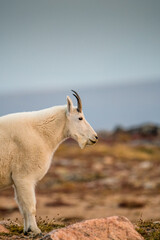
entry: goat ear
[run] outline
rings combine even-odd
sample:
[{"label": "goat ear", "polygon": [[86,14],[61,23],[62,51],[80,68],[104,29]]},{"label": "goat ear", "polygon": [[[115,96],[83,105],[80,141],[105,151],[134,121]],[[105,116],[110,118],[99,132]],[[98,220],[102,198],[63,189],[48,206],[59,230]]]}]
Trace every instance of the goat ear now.
[{"label": "goat ear", "polygon": [[68,95],[67,98],[67,113],[71,113],[73,109],[73,105],[72,101]]}]

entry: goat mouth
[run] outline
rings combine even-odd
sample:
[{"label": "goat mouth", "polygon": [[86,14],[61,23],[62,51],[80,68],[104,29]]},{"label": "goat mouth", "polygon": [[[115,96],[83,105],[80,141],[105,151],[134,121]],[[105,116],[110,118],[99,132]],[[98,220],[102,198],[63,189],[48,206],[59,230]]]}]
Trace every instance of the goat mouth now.
[{"label": "goat mouth", "polygon": [[90,139],[89,139],[92,144],[95,144],[97,142],[95,141],[94,141]]}]

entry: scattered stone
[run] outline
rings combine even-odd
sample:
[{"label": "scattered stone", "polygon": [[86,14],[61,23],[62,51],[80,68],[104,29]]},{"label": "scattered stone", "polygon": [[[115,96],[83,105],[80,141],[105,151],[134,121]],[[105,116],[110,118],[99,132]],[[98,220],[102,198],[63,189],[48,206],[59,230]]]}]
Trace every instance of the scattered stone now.
[{"label": "scattered stone", "polygon": [[76,223],[67,227],[60,229],[54,230],[48,234],[44,237],[41,239],[48,240],[100,240],[144,240],[144,239],[134,228],[132,224],[127,218],[120,216],[114,216],[112,217],[105,218],[88,220],[78,223]]},{"label": "scattered stone", "polygon": [[154,221],[153,224],[160,224],[160,221]]},{"label": "scattered stone", "polygon": [[113,163],[113,159],[114,161],[113,157],[109,156],[106,156],[103,158],[104,164],[108,165],[112,165]]},{"label": "scattered stone", "polygon": [[151,190],[155,189],[156,187],[156,182],[150,181],[146,182],[143,184],[144,189]]},{"label": "scattered stone", "polygon": [[140,163],[139,166],[140,168],[144,169],[148,169],[152,167],[154,165],[149,161],[144,161]]}]

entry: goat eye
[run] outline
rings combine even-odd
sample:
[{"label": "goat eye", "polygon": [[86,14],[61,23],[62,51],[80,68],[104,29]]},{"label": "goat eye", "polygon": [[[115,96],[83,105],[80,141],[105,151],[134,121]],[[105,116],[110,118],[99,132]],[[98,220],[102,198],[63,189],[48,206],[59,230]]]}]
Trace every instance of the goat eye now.
[{"label": "goat eye", "polygon": [[83,120],[82,116],[81,118],[80,116],[79,120]]}]

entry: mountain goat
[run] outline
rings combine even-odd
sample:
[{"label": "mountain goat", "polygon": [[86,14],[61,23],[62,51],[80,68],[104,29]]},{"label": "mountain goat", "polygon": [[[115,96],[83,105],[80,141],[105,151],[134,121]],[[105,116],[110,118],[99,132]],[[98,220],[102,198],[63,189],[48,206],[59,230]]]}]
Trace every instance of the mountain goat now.
[{"label": "mountain goat", "polygon": [[97,142],[98,138],[96,133],[85,119],[82,110],[82,103],[78,94],[73,89],[73,95],[77,98],[78,107],[74,107],[71,99],[67,95],[67,105],[53,107],[39,111],[24,113],[9,114],[0,118],[0,189],[12,185],[14,185],[15,197],[24,220],[24,233],[27,234],[30,230],[33,234],[37,234],[41,232],[37,226],[35,217],[36,211],[35,184],[42,179],[49,169],[53,155],[60,143],[61,143],[66,139],[70,137],[76,140],[81,148],[83,148],[87,145],[91,145]]}]

